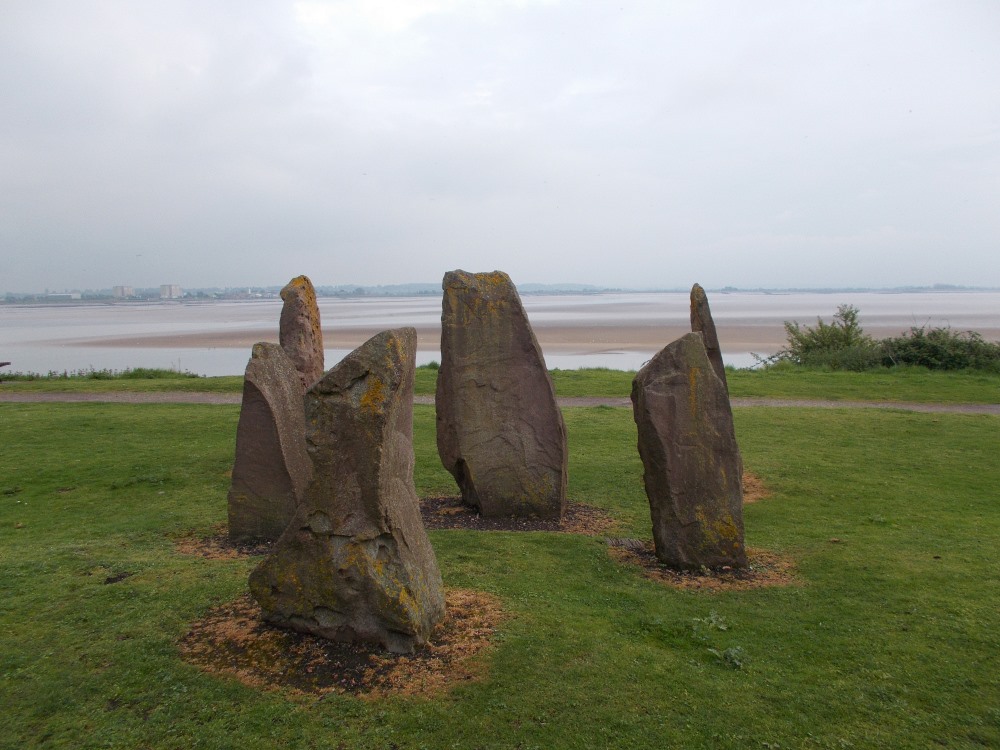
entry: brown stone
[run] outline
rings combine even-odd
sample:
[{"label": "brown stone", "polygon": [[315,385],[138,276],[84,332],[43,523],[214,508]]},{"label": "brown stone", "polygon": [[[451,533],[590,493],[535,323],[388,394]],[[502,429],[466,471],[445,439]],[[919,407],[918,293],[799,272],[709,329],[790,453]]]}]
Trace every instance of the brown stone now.
[{"label": "brown stone", "polygon": [[236,451],[228,500],[229,536],[234,543],[258,539],[276,540],[291,520],[312,476],[312,464],[306,451],[304,412],[298,372],[280,346],[269,343],[259,343],[254,346],[246,369],[241,410],[236,434]]},{"label": "brown stone", "polygon": [[699,332],[703,334],[705,348],[709,359],[716,374],[720,379],[728,392],[728,385],[719,340],[707,297],[703,288],[697,282],[692,288],[690,296],[690,311],[691,327],[693,332]]},{"label": "brown stone", "polygon": [[454,476],[465,502],[476,507],[487,517],[509,516],[559,518],[566,508],[567,456],[565,427],[545,361],[511,278],[501,272],[473,274],[455,270],[444,275],[441,359],[436,395],[438,452],[445,468]]},{"label": "brown stone", "polygon": [[281,297],[284,302],[280,317],[279,332],[279,342],[294,364],[300,375],[303,392],[324,375],[324,357],[323,340],[319,312],[314,288],[308,276],[301,275],[291,280],[281,291]]},{"label": "brown stone", "polygon": [[656,555],[660,561],[675,569],[691,569],[747,566],[742,515],[742,461],[736,440],[729,397],[708,357],[701,333],[689,333],[663,349],[635,375],[632,391],[633,412],[638,431],[638,447],[644,468],[644,483],[651,510]]},{"label": "brown stone", "polygon": [[269,622],[337,641],[378,643],[395,652],[406,653],[425,641],[444,615],[443,586],[436,559],[422,522],[413,480],[412,411],[416,332],[412,327],[382,332],[357,349],[312,386],[306,395],[306,438],[315,474],[296,515],[270,555],[250,575],[250,589]]}]

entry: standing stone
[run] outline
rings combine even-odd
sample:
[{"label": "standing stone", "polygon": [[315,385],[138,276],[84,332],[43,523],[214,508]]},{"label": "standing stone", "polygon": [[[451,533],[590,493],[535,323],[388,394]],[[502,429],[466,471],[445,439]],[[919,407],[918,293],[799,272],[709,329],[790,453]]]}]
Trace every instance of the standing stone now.
[{"label": "standing stone", "polygon": [[289,282],[280,292],[284,304],[280,315],[279,340],[281,346],[291,359],[299,373],[303,392],[324,375],[324,351],[320,317],[314,288],[308,276],[300,275]]},{"label": "standing stone", "polygon": [[446,274],[443,281],[442,362],[438,375],[436,396],[438,452],[445,468],[453,475],[467,504],[478,507],[483,517],[506,516],[560,518],[566,507],[567,456],[565,427],[543,356],[513,283],[503,272],[473,274],[455,270]]},{"label": "standing stone", "polygon": [[736,440],[728,393],[710,363],[701,333],[689,333],[663,349],[635,375],[632,390],[633,413],[638,430],[638,448],[644,467],[644,484],[650,504],[656,553],[660,561],[676,569],[691,569],[747,566],[742,515],[742,461]]},{"label": "standing stone", "polygon": [[270,555],[250,574],[250,589],[269,622],[336,641],[379,643],[393,652],[407,653],[426,641],[445,613],[443,586],[435,556],[423,526],[413,480],[412,412],[416,333],[413,327],[381,332],[356,350],[313,385],[306,395],[306,440],[314,465],[314,477],[295,516]]},{"label": "standing stone", "polygon": [[304,412],[298,372],[281,347],[271,343],[259,343],[254,346],[246,369],[241,410],[237,428],[236,453],[228,499],[229,536],[234,543],[260,539],[275,540],[282,534],[292,517],[312,477],[312,464],[306,450]]},{"label": "standing stone", "polygon": [[696,283],[692,288],[690,296],[690,311],[691,327],[693,332],[702,332],[704,339],[704,344],[709,359],[716,374],[720,379],[728,392],[728,386],[723,359],[716,329],[711,313],[706,293],[702,287]]}]

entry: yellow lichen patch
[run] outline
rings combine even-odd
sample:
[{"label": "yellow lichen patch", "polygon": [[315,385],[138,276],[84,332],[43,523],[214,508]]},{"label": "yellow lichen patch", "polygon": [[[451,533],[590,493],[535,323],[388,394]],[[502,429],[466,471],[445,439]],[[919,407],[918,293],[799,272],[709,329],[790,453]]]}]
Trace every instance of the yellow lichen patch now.
[{"label": "yellow lichen patch", "polygon": [[422,611],[421,603],[413,594],[404,579],[404,570],[388,556],[379,555],[376,549],[373,555],[369,544],[352,540],[342,549],[342,556],[338,562],[338,570],[345,579],[374,580],[380,590],[383,602],[391,607],[394,615],[400,624],[412,625]]},{"label": "yellow lichen patch", "polygon": [[447,301],[445,308],[454,310],[458,320],[463,326],[502,316],[506,309],[508,297],[505,290],[512,284],[506,274],[498,271],[484,273],[466,274],[455,279],[444,290]]},{"label": "yellow lichen patch", "polygon": [[315,309],[316,303],[315,289],[308,277],[303,274],[294,278],[282,289],[281,294],[282,299],[287,301],[290,296],[294,295],[302,298],[309,308]]},{"label": "yellow lichen patch", "polygon": [[697,391],[700,368],[692,367],[688,369],[689,390],[688,394],[689,406],[689,413],[693,416],[697,414],[698,406],[698,395]]},{"label": "yellow lichen patch", "polygon": [[370,412],[376,412],[380,411],[384,403],[386,396],[386,390],[385,385],[381,379],[375,376],[370,376],[366,382],[366,389],[360,400],[360,406],[364,409]]},{"label": "yellow lichen patch", "polygon": [[504,286],[508,283],[508,279],[507,275],[499,271],[476,274],[481,283],[488,286],[495,287]]},{"label": "yellow lichen patch", "polygon": [[401,363],[407,360],[405,353],[403,339],[396,335],[388,337],[388,345],[384,361],[387,371],[396,371]]},{"label": "yellow lichen patch", "polygon": [[705,547],[720,549],[731,549],[735,543],[738,550],[740,535],[738,527],[730,516],[720,517],[709,519],[705,514],[703,509],[699,508],[696,512],[696,518],[703,532],[705,539]]},{"label": "yellow lichen patch", "polygon": [[312,289],[312,285],[308,278],[304,275],[300,275],[291,280],[288,285],[297,290],[304,290],[308,294]]}]

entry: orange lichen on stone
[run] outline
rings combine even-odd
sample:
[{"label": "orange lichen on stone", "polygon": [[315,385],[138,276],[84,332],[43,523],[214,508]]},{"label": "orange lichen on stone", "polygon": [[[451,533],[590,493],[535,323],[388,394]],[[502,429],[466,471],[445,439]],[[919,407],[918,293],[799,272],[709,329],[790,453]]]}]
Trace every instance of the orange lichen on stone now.
[{"label": "orange lichen on stone", "polygon": [[386,397],[386,390],[384,382],[376,376],[370,376],[367,380],[367,387],[360,400],[360,406],[370,412],[376,412],[383,407]]},{"label": "orange lichen on stone", "polygon": [[444,614],[444,595],[436,558],[421,522],[419,504],[413,483],[412,408],[416,332],[412,327],[381,332],[350,354],[310,388],[306,395],[306,440],[316,471],[298,512],[272,552],[250,575],[250,589],[270,622],[337,641],[373,641],[395,652],[409,652],[424,643]]},{"label": "orange lichen on stone", "polygon": [[508,275],[499,271],[490,272],[481,274],[479,278],[485,283],[494,287],[505,286],[510,283],[510,279]]},{"label": "orange lichen on stone", "polygon": [[738,526],[731,517],[718,516],[713,518],[707,517],[703,509],[699,508],[696,513],[697,522],[701,525],[705,539],[703,546],[709,549],[730,549],[737,553],[742,547],[742,534]]},{"label": "orange lichen on stone", "polygon": [[669,344],[638,372],[632,384],[633,413],[639,436],[639,451],[644,467],[644,481],[650,504],[656,552],[662,562],[679,569],[728,566],[734,568],[746,566],[743,538],[741,483],[742,463],[734,432],[728,394],[721,380],[714,376],[701,333],[692,332]]},{"label": "orange lichen on stone", "polygon": [[322,376],[324,369],[324,357],[322,333],[319,311],[314,287],[308,277],[301,275],[292,279],[281,291],[280,295],[284,303],[279,321],[279,340],[282,347],[293,361],[300,374],[303,391]]},{"label": "orange lichen on stone", "polygon": [[689,412],[692,417],[697,414],[698,408],[698,380],[700,372],[699,368],[691,366],[688,370],[688,388]]},{"label": "orange lichen on stone", "polygon": [[509,516],[559,518],[565,507],[566,469],[565,429],[542,353],[514,285],[507,274],[497,271],[474,274],[458,270],[444,274],[443,289],[441,362],[435,395],[438,452],[444,466],[453,475],[466,502],[488,517]]}]

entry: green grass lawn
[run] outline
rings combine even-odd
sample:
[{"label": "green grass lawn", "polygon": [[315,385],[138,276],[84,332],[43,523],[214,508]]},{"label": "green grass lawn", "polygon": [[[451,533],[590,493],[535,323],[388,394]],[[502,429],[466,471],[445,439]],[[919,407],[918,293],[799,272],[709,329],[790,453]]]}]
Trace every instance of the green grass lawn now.
[{"label": "green grass lawn", "polygon": [[[727,370],[727,381],[733,398],[745,397],[941,403],[1000,403],[1000,375],[969,370],[952,372],[930,371],[923,368],[904,368],[865,372],[822,371],[790,367],[765,370]],[[634,373],[604,369],[552,370],[552,374],[558,396],[576,396],[629,397]]]},{"label": "green grass lawn", "polygon": [[[1000,746],[1000,417],[871,411],[754,408],[736,410],[737,430],[747,466],[765,480],[773,495],[746,508],[747,543],[794,559],[800,583],[791,587],[720,593],[675,590],[644,578],[634,568],[612,561],[601,539],[566,534],[430,532],[446,585],[492,591],[510,615],[497,635],[484,678],[437,697],[370,700],[334,695],[318,700],[252,689],[230,679],[203,673],[179,659],[177,641],[209,608],[242,595],[253,560],[213,561],[176,552],[169,537],[224,522],[238,406],[82,404],[0,404],[0,747],[147,748],[975,748]],[[571,499],[603,507],[617,520],[616,535],[651,538],[629,410],[600,408],[568,409]],[[455,492],[435,453],[433,407],[415,407],[416,480],[420,494]]]},{"label": "green grass lawn", "polygon": [[[917,368],[906,368],[858,373],[850,372],[828,372],[789,367],[766,370],[729,370],[727,376],[732,397],[747,397],[941,403],[1000,403],[1000,375],[974,371],[941,372]],[[104,379],[74,378],[42,378],[30,380],[5,380],[0,383],[0,392],[108,392],[133,390],[151,392],[183,391],[192,392],[239,393],[242,388],[242,377],[170,377],[168,373],[161,373],[161,377]],[[632,372],[595,368],[591,369],[551,371],[557,394],[564,397],[583,396],[627,398],[631,391]],[[415,394],[432,395],[435,390],[437,370],[424,366],[416,370]]]}]

